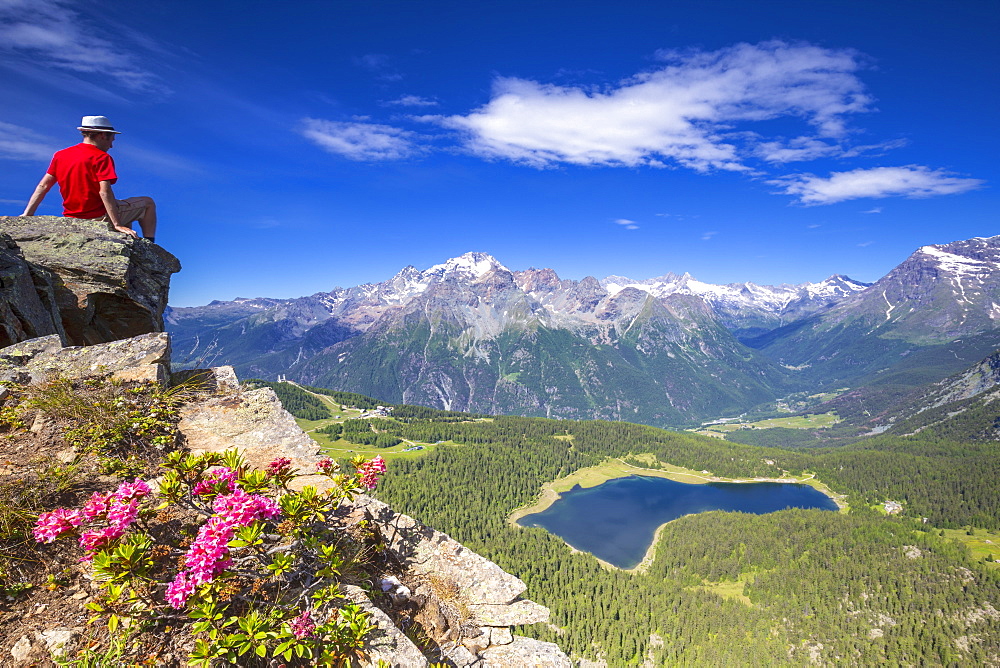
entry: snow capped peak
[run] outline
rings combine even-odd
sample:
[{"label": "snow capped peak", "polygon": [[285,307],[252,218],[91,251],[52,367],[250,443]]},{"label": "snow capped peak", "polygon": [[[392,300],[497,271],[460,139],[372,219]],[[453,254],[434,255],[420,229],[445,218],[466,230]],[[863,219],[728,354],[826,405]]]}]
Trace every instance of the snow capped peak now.
[{"label": "snow capped peak", "polygon": [[423,273],[426,277],[443,277],[450,274],[470,275],[478,279],[490,271],[500,270],[510,272],[507,268],[489,254],[478,252],[468,252],[460,256],[448,260],[444,263],[432,266]]}]

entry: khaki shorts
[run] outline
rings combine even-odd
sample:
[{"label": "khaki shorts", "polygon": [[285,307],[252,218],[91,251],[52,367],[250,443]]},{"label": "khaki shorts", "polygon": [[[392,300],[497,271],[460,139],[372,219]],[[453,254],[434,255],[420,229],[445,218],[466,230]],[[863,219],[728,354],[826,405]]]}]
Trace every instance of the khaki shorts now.
[{"label": "khaki shorts", "polygon": [[121,226],[128,226],[139,219],[144,214],[146,207],[145,197],[134,197],[121,200],[116,200]]},{"label": "khaki shorts", "polygon": [[[141,197],[135,197],[122,200],[115,200],[117,204],[120,222],[123,227],[130,227],[132,223],[138,220],[144,214],[146,207],[145,198]],[[96,220],[101,220],[109,224],[109,229],[113,229],[112,222],[108,214]]]}]

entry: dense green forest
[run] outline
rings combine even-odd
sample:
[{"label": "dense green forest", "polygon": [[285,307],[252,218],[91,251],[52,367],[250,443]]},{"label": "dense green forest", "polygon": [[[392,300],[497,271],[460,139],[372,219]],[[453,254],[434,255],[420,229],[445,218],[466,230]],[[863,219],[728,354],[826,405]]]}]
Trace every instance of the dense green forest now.
[{"label": "dense green forest", "polygon": [[[756,447],[625,423],[505,417],[468,422],[412,418],[382,421],[379,428],[398,437],[423,442],[452,441],[462,446],[444,447],[419,459],[394,461],[378,494],[392,505],[449,534],[526,581],[530,597],[552,609],[551,625],[537,625],[522,632],[555,642],[571,653],[626,667],[650,658],[655,665],[799,665],[810,663],[867,665],[984,664],[1000,660],[1000,625],[994,617],[1000,604],[1000,574],[969,558],[964,547],[938,536],[933,526],[998,526],[1000,458],[996,444],[962,444],[943,440],[881,437],[838,449],[786,450]],[[576,552],[543,530],[511,527],[508,513],[535,500],[542,484],[609,457],[626,457],[631,453],[651,453],[662,462],[731,477],[774,476],[778,469],[815,472],[836,491],[848,493],[853,508],[849,515],[820,511],[789,510],[762,516],[715,512],[686,517],[665,525],[648,571],[635,574],[604,568],[590,555]],[[904,517],[886,517],[869,506],[891,497],[904,503]]]}]

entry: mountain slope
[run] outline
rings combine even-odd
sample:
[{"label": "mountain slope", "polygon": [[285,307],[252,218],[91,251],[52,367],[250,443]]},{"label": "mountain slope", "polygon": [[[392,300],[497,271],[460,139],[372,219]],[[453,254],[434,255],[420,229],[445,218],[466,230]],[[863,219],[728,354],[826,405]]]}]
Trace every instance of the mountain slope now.
[{"label": "mountain slope", "polygon": [[964,368],[1000,346],[1000,236],[922,247],[875,284],[850,296],[832,308],[747,341],[750,345],[789,367],[796,367],[803,378],[824,386],[869,383],[894,369],[918,371],[903,381],[914,385],[937,379]]},{"label": "mountain slope", "polygon": [[479,412],[504,412],[553,417],[627,419],[657,424],[684,423],[771,399],[785,383],[785,372],[771,362],[757,360],[717,320],[709,307],[700,299],[679,294],[662,301],[645,292],[629,288],[610,296],[594,278],[563,282],[551,272],[514,274],[497,262],[473,276],[461,271],[445,271],[434,277],[427,289],[398,311],[387,314],[364,333],[291,367],[289,375],[310,384],[362,392],[392,401]]}]

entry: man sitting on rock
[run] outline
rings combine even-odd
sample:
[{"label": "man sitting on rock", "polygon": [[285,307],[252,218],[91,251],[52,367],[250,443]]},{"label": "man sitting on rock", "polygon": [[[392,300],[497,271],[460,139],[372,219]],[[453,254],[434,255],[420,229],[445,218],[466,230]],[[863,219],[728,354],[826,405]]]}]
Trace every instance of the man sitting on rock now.
[{"label": "man sitting on rock", "polygon": [[155,204],[152,198],[143,196],[117,200],[112,189],[117,180],[114,161],[108,153],[118,133],[105,116],[84,116],[79,130],[83,133],[83,141],[79,144],[56,152],[45,175],[38,184],[22,215],[32,216],[53,185],[58,183],[63,200],[64,216],[85,219],[104,219],[116,230],[135,238],[139,238],[131,223],[138,221],[145,238],[153,242],[157,221]]}]

